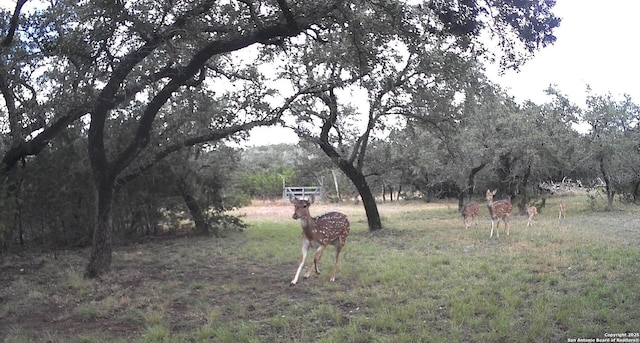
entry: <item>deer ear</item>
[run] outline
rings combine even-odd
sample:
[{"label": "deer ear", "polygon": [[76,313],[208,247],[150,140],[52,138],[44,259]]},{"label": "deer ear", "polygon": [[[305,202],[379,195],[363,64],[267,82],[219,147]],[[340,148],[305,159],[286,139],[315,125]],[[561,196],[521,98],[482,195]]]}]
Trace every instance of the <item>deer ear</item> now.
[{"label": "deer ear", "polygon": [[497,189],[493,191],[492,194],[495,195],[497,193]]},{"label": "deer ear", "polygon": [[289,201],[294,204],[298,201],[297,197],[296,197],[290,195],[289,197]]},{"label": "deer ear", "polygon": [[309,199],[309,203],[312,204],[313,204],[315,200],[315,196],[313,195],[311,195]]}]

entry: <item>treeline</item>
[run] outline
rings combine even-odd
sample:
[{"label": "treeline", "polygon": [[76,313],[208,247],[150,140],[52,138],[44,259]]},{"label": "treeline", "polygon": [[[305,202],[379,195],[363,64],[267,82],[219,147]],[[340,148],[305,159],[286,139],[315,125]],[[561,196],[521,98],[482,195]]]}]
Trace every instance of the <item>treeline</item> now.
[{"label": "treeline", "polygon": [[[628,97],[619,102],[610,96],[589,96],[588,109],[580,109],[555,91],[550,91],[552,101],[543,105],[528,103],[519,106],[505,95],[493,104],[485,103],[486,112],[469,114],[464,121],[453,123],[432,123],[417,119],[410,119],[390,130],[386,137],[371,139],[363,168],[368,183],[378,200],[419,199],[426,201],[438,198],[477,199],[488,188],[500,189],[503,197],[511,196],[522,211],[526,202],[540,201],[549,191],[538,187],[543,181],[578,180],[585,187],[601,186],[610,207],[616,194],[624,201],[636,202],[640,186],[640,149],[637,125],[638,115],[637,108]],[[197,234],[217,234],[221,228],[243,226],[239,220],[226,215],[224,211],[249,204],[252,199],[272,200],[281,198],[283,186],[323,186],[329,201],[355,201],[359,195],[353,184],[315,144],[304,140],[298,145],[284,144],[234,149],[224,144],[194,146],[172,155],[145,171],[142,175],[118,188],[114,204],[113,220],[114,236],[117,242],[128,242],[150,235],[171,234],[181,229],[180,219],[196,223],[190,230]],[[91,241],[96,196],[86,153],[86,138],[80,130],[71,130],[55,138],[50,146],[37,156],[26,158],[18,165],[15,179],[4,179],[1,202],[0,237],[3,250],[17,247],[34,246],[49,248],[87,246]],[[578,120],[586,121],[590,128],[582,133],[573,129]]]}]

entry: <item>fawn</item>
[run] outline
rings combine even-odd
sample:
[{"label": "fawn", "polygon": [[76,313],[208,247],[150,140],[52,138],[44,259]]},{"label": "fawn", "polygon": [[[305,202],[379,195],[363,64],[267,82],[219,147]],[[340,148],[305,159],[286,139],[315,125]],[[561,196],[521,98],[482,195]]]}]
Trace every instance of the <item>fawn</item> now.
[{"label": "fawn", "polygon": [[[303,268],[309,247],[318,247],[314,257],[314,264],[315,272],[319,275],[318,263],[327,245],[334,245],[336,249],[333,268],[331,275],[330,281],[335,281],[335,277],[339,255],[345,244],[350,230],[350,225],[346,215],[336,212],[330,212],[314,218],[309,214],[309,208],[315,199],[311,197],[311,201],[295,199],[291,200],[295,207],[293,219],[300,219],[303,234],[302,253],[298,269],[290,285],[293,286],[297,284],[299,276]],[[306,280],[310,275],[312,270],[310,266],[304,277]]]}]

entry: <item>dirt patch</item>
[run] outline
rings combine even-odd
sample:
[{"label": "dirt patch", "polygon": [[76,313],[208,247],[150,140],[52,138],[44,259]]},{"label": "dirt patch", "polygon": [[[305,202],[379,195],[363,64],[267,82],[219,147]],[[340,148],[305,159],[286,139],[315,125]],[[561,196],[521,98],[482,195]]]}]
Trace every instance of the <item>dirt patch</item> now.
[{"label": "dirt patch", "polygon": [[[207,322],[207,315],[196,313],[184,301],[191,299],[204,302],[205,293],[189,285],[194,283],[200,285],[215,284],[217,279],[235,278],[240,282],[250,274],[242,264],[236,262],[233,268],[229,268],[230,263],[218,255],[219,263],[196,263],[180,259],[180,250],[184,247],[203,249],[202,239],[187,238],[174,241],[163,240],[116,249],[111,273],[99,280],[82,280],[88,250],[57,252],[55,259],[51,253],[34,253],[6,256],[0,269],[0,304],[2,308],[0,315],[0,331],[4,334],[12,332],[40,332],[44,341],[48,335],[71,342],[82,334],[103,335],[125,338],[138,337],[140,328],[144,327],[145,317],[157,306],[165,306],[176,320],[176,325],[193,328]],[[161,299],[165,288],[175,288],[176,296],[169,299]],[[178,254],[175,261],[163,261],[163,256]],[[172,321],[171,317],[162,319]]]}]

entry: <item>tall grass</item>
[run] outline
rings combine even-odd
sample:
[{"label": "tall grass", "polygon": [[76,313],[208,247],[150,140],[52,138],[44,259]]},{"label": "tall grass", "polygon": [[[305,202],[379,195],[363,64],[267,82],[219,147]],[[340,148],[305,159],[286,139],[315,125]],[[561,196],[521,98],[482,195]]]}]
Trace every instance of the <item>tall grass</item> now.
[{"label": "tall grass", "polygon": [[[86,252],[68,252],[36,269],[18,273],[19,256],[6,258],[1,271],[14,274],[2,280],[0,326],[5,342],[41,341],[62,342],[397,342],[565,342],[570,338],[604,338],[604,334],[640,331],[640,229],[638,208],[630,207],[615,213],[586,212],[586,199],[571,198],[567,220],[559,221],[553,211],[542,212],[532,228],[526,228],[526,216],[512,218],[511,235],[490,239],[488,219],[466,230],[454,204],[381,204],[385,229],[378,232],[367,232],[365,215],[360,207],[320,205],[311,208],[312,215],[336,209],[348,214],[353,227],[342,255],[335,283],[328,282],[334,248],[329,248],[320,265],[322,273],[289,288],[300,255],[301,225],[290,218],[290,205],[243,209],[251,226],[243,232],[227,232],[224,239],[185,238],[173,241],[161,241],[118,249],[114,257],[114,271],[101,280],[88,281],[78,278]],[[39,319],[40,325],[29,324]]]}]

